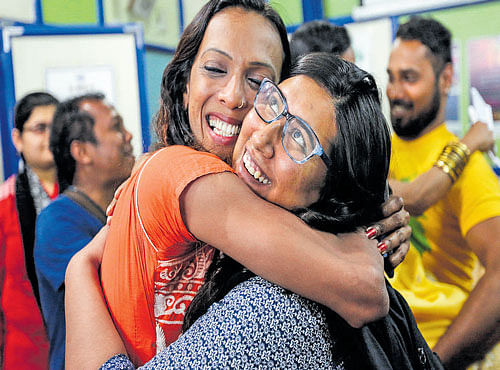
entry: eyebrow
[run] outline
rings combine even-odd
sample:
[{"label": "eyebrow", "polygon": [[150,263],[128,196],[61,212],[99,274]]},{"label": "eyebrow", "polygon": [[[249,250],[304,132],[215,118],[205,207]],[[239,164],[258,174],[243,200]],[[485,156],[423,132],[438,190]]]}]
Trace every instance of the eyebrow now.
[{"label": "eyebrow", "polygon": [[410,67],[402,69],[400,69],[395,71],[391,71],[388,67],[386,70],[387,73],[399,74],[404,73],[419,73],[419,71],[417,69]]},{"label": "eyebrow", "polygon": [[[233,57],[224,51],[216,48],[209,48],[203,52],[201,56],[203,56],[209,52],[215,52],[223,55],[232,61]],[[249,63],[251,64],[249,65],[269,68],[273,73],[273,77],[275,77],[274,74],[275,74],[275,70],[273,66],[267,63],[257,61],[253,61]]]}]

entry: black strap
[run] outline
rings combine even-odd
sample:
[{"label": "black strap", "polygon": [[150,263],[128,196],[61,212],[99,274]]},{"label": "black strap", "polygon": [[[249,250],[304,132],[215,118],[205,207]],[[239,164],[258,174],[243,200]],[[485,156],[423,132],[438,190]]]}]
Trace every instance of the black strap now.
[{"label": "black strap", "polygon": [[74,187],[70,187],[65,190],[63,194],[81,206],[94,216],[105,225],[107,219],[105,211],[84,193],[80,191]]}]

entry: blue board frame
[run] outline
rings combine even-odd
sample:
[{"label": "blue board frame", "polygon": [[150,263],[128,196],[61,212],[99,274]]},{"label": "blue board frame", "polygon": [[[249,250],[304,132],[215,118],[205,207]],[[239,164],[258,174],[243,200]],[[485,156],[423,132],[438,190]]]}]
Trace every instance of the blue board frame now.
[{"label": "blue board frame", "polygon": [[143,30],[139,24],[127,24],[116,26],[56,26],[15,24],[11,26],[0,28],[0,88],[2,92],[0,96],[0,128],[2,151],[3,171],[5,179],[12,174],[17,172],[18,161],[19,157],[11,141],[11,132],[14,126],[13,115],[15,104],[15,89],[12,60],[11,39],[15,37],[38,36],[71,35],[125,34],[133,34],[135,41],[138,77],[139,99],[139,107],[141,124],[142,148],[145,153],[150,147],[150,139],[147,95],[145,79],[145,50]]}]

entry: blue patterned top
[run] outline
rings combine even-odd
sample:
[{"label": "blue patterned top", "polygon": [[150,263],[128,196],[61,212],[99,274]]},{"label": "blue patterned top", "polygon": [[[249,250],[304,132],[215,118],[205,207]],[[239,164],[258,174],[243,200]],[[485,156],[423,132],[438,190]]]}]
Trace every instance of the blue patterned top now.
[{"label": "blue patterned top", "polygon": [[[254,277],[235,287],[219,302],[212,305],[204,316],[199,318],[179,339],[157,355],[142,368],[148,369],[209,368],[227,368],[238,369],[249,368],[326,369],[344,369],[344,362],[340,356],[335,355],[335,345],[330,337],[324,313],[317,304],[258,277]],[[100,369],[135,369],[125,355],[117,355],[106,362]]]}]

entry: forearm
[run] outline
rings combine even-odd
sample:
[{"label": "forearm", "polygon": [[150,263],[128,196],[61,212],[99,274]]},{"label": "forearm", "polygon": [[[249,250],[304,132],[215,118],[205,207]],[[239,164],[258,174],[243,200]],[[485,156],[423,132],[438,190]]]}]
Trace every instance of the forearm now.
[{"label": "forearm", "polygon": [[435,346],[434,351],[438,353],[441,359],[449,369],[464,369],[471,363],[483,357],[495,343],[500,340],[500,273],[487,271],[470,295],[459,314]]},{"label": "forearm", "polygon": [[[440,168],[434,167],[421,174],[411,182],[401,182],[391,178],[389,181],[394,194],[403,198],[406,210],[413,216],[418,216],[423,213],[447,194],[453,184],[452,178]],[[478,125],[475,128],[470,130],[460,142],[466,146],[471,153],[489,147],[489,139],[491,133]],[[469,157],[464,155],[463,160],[465,166]],[[485,132],[487,132],[486,138],[484,138]],[[457,173],[457,177],[461,174]]]},{"label": "forearm", "polygon": [[[331,234],[318,232],[309,227],[301,220],[289,212],[257,197],[234,176],[221,174],[202,178],[191,184],[189,190],[181,198],[181,204],[184,211],[184,219],[189,231],[199,239],[219,249],[262,277],[299,294],[329,307],[340,315],[353,326],[359,326],[385,315],[388,310],[388,298],[385,286],[382,258],[376,247],[376,241],[368,240],[365,235],[347,234],[339,238]],[[216,219],[218,227],[213,227]]]},{"label": "forearm", "polygon": [[413,216],[419,216],[431,206],[437,202],[445,196],[451,187],[452,183],[451,178],[439,168],[434,167],[417,177],[416,179],[410,182],[402,182],[392,179],[388,180],[393,192],[393,194],[402,197],[404,201],[405,209]]},{"label": "forearm", "polygon": [[[347,235],[337,238],[330,237],[326,238],[316,237],[303,227],[296,225],[280,226],[285,233],[275,234],[277,238],[261,244],[252,256],[234,255],[234,258],[241,258],[241,262],[259,275],[267,279],[310,299],[325,305],[339,314],[351,325],[355,327],[360,327],[368,322],[375,320],[386,315],[388,311],[388,298],[385,285],[382,259],[374,245],[370,245],[364,248],[355,244],[356,238],[367,238],[363,235],[355,236]],[[261,255],[261,260],[255,260],[256,255]],[[287,234],[289,238],[282,237]]]},{"label": "forearm", "polygon": [[66,344],[66,368],[93,369],[97,368],[114,355],[120,353],[126,353],[123,343],[114,325],[106,305],[101,288],[98,273],[98,268],[95,262],[85,253],[85,249],[75,255],[70,262],[66,271],[65,286]]}]

